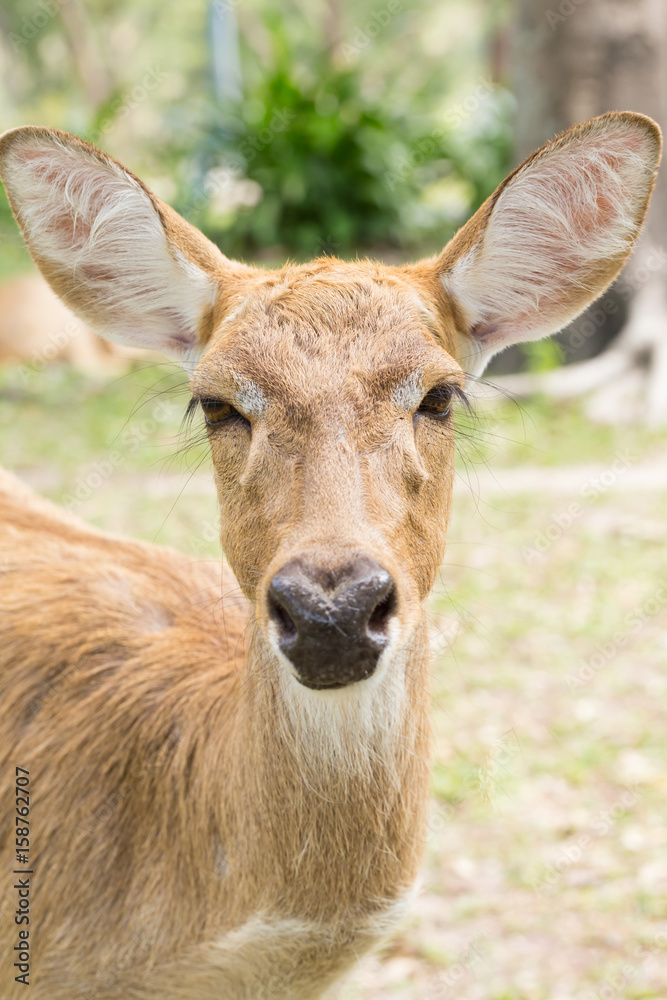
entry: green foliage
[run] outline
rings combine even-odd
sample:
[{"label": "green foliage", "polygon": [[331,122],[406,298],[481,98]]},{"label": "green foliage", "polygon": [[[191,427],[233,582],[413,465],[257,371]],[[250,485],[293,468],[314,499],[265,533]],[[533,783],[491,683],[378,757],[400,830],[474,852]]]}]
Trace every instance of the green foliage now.
[{"label": "green foliage", "polygon": [[[237,14],[242,52],[242,101],[230,108],[212,97],[212,51],[205,27],[216,3],[202,0],[170,10],[168,18],[153,0],[129,1],[88,0],[69,18],[57,4],[46,10],[40,0],[7,0],[4,25],[8,35],[9,70],[0,84],[5,126],[37,121],[87,137],[125,163],[232,255],[280,257],[287,251],[301,258],[323,253],[417,255],[436,251],[503,177],[510,164],[509,97],[502,89],[483,83],[487,39],[493,28],[488,6],[480,1],[452,0],[446,15],[423,0],[407,9],[398,1],[380,10],[369,0],[342,9],[320,0],[305,11],[299,0],[286,0],[278,15],[269,0],[226,5]],[[0,204],[0,272],[11,272],[27,261],[5,204]],[[427,35],[436,43],[426,53],[421,39]],[[456,43],[450,36],[452,24],[459,33]]]},{"label": "green foliage", "polygon": [[565,357],[563,349],[559,343],[551,339],[544,339],[539,341],[529,342],[521,345],[522,354],[526,360],[525,366],[528,371],[535,372],[544,372],[554,370],[563,364]]},{"label": "green foliage", "polygon": [[359,68],[338,65],[335,59],[311,50],[310,60],[297,59],[286,38],[283,25],[271,23],[272,57],[246,86],[242,104],[231,113],[211,104],[205,110],[196,156],[188,176],[182,179],[178,208],[229,253],[252,255],[266,247],[284,247],[298,256],[328,253],[343,255],[370,248],[437,249],[503,178],[509,159],[509,133],[506,110],[500,101],[485,115],[486,130],[463,140],[455,113],[434,115],[435,101],[422,90],[402,103],[367,92]]}]

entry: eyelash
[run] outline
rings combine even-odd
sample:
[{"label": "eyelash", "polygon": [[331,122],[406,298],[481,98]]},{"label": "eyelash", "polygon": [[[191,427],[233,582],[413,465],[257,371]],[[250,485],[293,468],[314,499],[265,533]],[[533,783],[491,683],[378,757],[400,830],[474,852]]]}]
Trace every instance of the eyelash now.
[{"label": "eyelash", "polygon": [[464,392],[458,386],[443,384],[434,387],[425,395],[414,416],[421,414],[437,420],[446,420],[451,414],[451,406],[455,395],[465,406],[469,406],[469,402]]},{"label": "eyelash", "polygon": [[193,415],[196,408],[200,405],[207,427],[216,427],[226,423],[240,423],[250,427],[249,421],[237,410],[230,404],[221,399],[210,397],[193,397],[188,405],[186,413],[186,420]]}]

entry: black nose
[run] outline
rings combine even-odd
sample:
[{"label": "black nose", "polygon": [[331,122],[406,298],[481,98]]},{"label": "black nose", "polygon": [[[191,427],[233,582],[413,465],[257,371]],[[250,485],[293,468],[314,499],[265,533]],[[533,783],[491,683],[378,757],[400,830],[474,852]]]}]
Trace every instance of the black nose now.
[{"label": "black nose", "polygon": [[366,557],[359,557],[335,572],[314,568],[299,559],[287,563],[272,579],[268,594],[269,613],[278,630],[280,648],[293,664],[302,683],[312,689],[340,687],[368,677],[373,673],[379,658],[388,641],[387,626],[396,609],[396,594],[391,575],[376,562]]}]

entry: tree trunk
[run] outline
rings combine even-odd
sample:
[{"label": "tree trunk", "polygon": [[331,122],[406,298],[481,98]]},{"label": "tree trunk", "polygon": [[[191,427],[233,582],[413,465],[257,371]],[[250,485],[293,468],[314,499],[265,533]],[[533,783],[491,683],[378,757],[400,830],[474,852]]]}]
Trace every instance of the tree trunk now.
[{"label": "tree trunk", "polygon": [[113,86],[105,59],[100,48],[88,10],[82,0],[69,0],[58,7],[65,35],[89,105],[95,110],[109,98]]},{"label": "tree trunk", "polygon": [[[519,159],[567,126],[610,110],[634,110],[651,116],[665,129],[667,125],[667,4],[662,0],[518,0],[513,67],[518,106],[516,137]],[[628,306],[625,323],[609,349],[613,357],[578,364],[540,380],[530,376],[508,379],[509,387],[524,391],[536,388],[563,396],[579,391],[592,392],[586,404],[591,415],[601,419],[643,419],[667,424],[667,168],[661,169],[642,238],[614,293]],[[599,304],[569,327],[562,336],[566,349],[599,328]],[[605,298],[603,305],[617,300]],[[608,314],[619,311],[609,306]]]}]

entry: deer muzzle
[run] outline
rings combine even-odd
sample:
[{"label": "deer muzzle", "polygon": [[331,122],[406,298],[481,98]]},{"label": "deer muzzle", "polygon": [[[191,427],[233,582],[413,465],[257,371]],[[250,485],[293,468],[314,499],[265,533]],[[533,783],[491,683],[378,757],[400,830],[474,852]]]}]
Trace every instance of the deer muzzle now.
[{"label": "deer muzzle", "polygon": [[277,632],[279,648],[291,663],[300,682],[312,689],[338,688],[370,677],[376,669],[380,657],[389,642],[388,626],[397,609],[396,588],[390,574],[371,558],[360,554],[335,570],[325,569],[298,558],[289,562],[272,577],[268,592],[268,610]]}]

